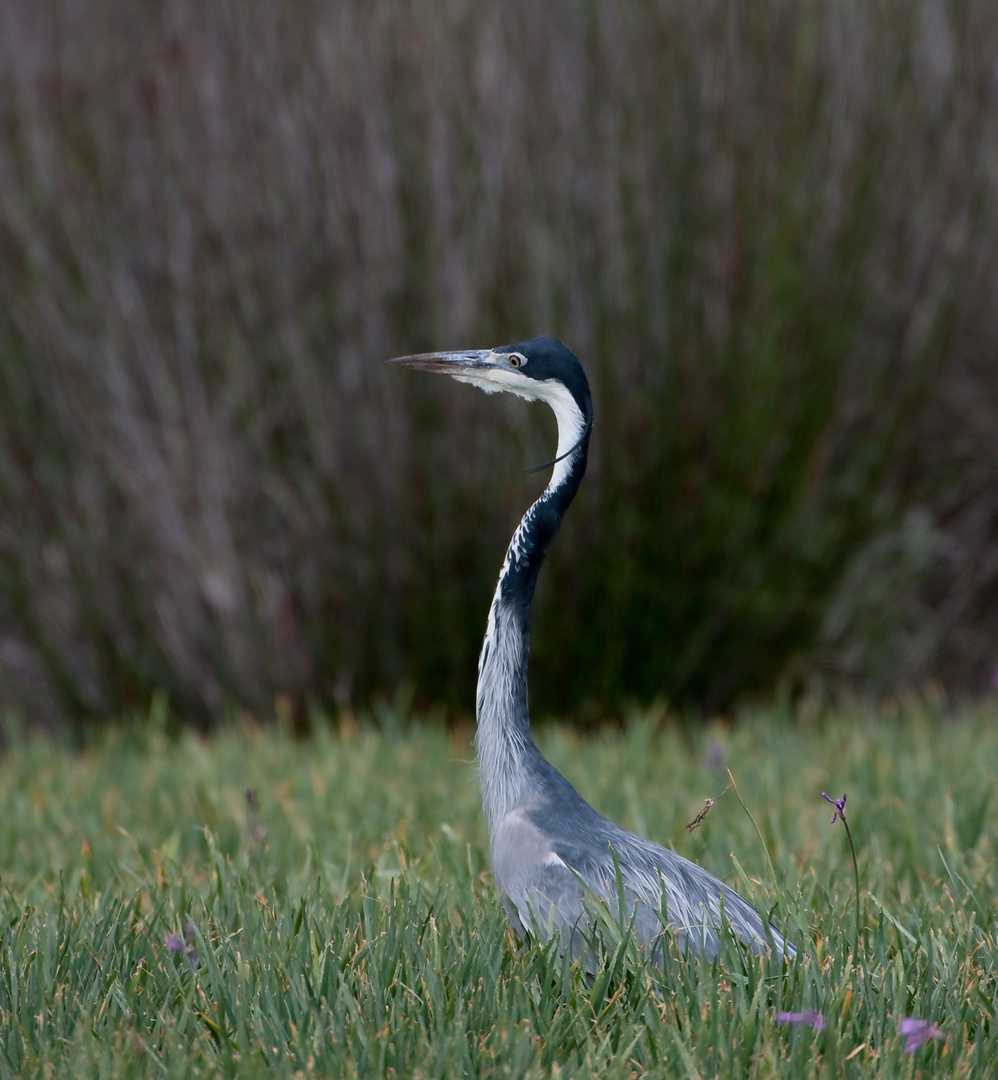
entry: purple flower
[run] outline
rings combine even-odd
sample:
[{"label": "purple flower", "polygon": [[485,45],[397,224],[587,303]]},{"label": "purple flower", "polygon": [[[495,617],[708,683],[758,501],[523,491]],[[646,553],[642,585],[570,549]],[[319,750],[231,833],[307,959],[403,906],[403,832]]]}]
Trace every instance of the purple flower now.
[{"label": "purple flower", "polygon": [[901,1018],[899,1025],[899,1033],[906,1037],[905,1052],[911,1054],[930,1039],[944,1040],[946,1037],[944,1032],[937,1026],[929,1021],[919,1019],[911,1017]]},{"label": "purple flower", "polygon": [[836,808],[830,823],[834,824],[836,820],[840,818],[844,823],[846,819],[844,811],[847,795],[845,792],[840,800],[833,799],[824,792],[822,792],[822,797]]},{"label": "purple flower", "polygon": [[807,1009],[800,1012],[794,1012],[782,1011],[777,1013],[776,1020],[778,1024],[789,1024],[793,1027],[804,1025],[811,1027],[814,1031],[819,1032],[825,1029],[826,1021],[820,1013],[812,1009]]},{"label": "purple flower", "polygon": [[198,969],[200,962],[195,943],[195,927],[190,921],[184,923],[184,931],[183,936],[175,931],[169,934],[164,944],[168,951],[183,953],[193,971]]}]

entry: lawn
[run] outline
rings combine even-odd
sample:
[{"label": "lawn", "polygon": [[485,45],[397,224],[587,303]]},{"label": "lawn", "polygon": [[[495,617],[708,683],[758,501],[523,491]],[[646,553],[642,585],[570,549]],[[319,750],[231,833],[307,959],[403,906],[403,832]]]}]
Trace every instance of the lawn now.
[{"label": "lawn", "polygon": [[[626,727],[584,737],[554,724],[538,732],[540,746],[601,811],[697,860],[769,912],[801,948],[796,966],[747,957],[731,943],[716,965],[669,956],[664,970],[647,965],[626,937],[608,942],[592,979],[547,947],[515,942],[492,886],[469,735],[388,706],[361,723],[322,724],[303,742],[275,727],[235,724],[213,738],[168,737],[156,722],[113,729],[79,752],[42,739],[15,739],[0,761],[0,1076],[535,1076],[984,1077],[998,1074],[998,939],[996,849],[998,713],[993,705],[951,713],[936,702],[916,701],[882,710],[860,705],[815,715],[750,714],[733,726],[690,727],[656,713],[631,716]],[[820,793],[842,797],[858,858],[862,927],[858,943],[853,868],[847,836]],[[925,1042],[909,1051],[904,1018],[927,1022]],[[692,833],[684,826],[729,785],[728,768],[736,781]]]}]

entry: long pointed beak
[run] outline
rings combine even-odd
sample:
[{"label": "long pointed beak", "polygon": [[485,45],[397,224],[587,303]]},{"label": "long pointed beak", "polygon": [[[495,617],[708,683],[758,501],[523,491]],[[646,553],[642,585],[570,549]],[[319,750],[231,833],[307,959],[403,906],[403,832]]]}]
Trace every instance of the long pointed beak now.
[{"label": "long pointed beak", "polygon": [[489,362],[490,350],[464,350],[452,352],[438,352],[412,355],[390,359],[388,363],[421,371],[454,376],[471,375],[494,369],[495,365]]}]

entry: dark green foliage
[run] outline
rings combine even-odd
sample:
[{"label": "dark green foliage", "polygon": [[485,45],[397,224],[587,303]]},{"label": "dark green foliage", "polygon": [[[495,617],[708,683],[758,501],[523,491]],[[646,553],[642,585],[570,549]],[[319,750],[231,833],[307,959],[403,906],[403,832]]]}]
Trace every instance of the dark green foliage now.
[{"label": "dark green foliage", "polygon": [[[467,709],[490,588],[517,517],[537,488],[522,469],[550,457],[550,422],[523,407],[384,370],[387,356],[432,347],[487,346],[541,332],[557,333],[582,356],[594,383],[597,417],[591,473],[537,593],[535,698],[541,709],[568,709],[591,697],[679,698],[710,709],[812,670],[817,644],[824,667],[886,682],[927,677],[943,662],[952,681],[989,679],[988,590],[991,547],[989,399],[998,334],[990,291],[998,269],[991,73],[998,14],[986,0],[734,4],[505,4],[495,9],[430,0],[411,5],[127,4],[114,0],[41,9],[30,0],[11,0],[0,29],[0,701],[52,724],[143,707],[161,689],[179,714],[215,721],[228,700],[267,714],[275,697],[343,703],[408,679],[426,697]],[[908,557],[904,511],[926,504],[926,554]],[[973,401],[975,424],[951,421]]]}]

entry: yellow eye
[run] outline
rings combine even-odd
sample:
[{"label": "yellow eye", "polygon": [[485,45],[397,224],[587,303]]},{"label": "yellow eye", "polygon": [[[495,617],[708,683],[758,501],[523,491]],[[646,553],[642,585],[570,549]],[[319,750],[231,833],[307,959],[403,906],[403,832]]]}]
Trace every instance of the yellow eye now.
[{"label": "yellow eye", "polygon": [[520,367],[522,362],[522,358],[516,353],[511,353],[509,359],[509,361],[512,367],[516,368]]}]

